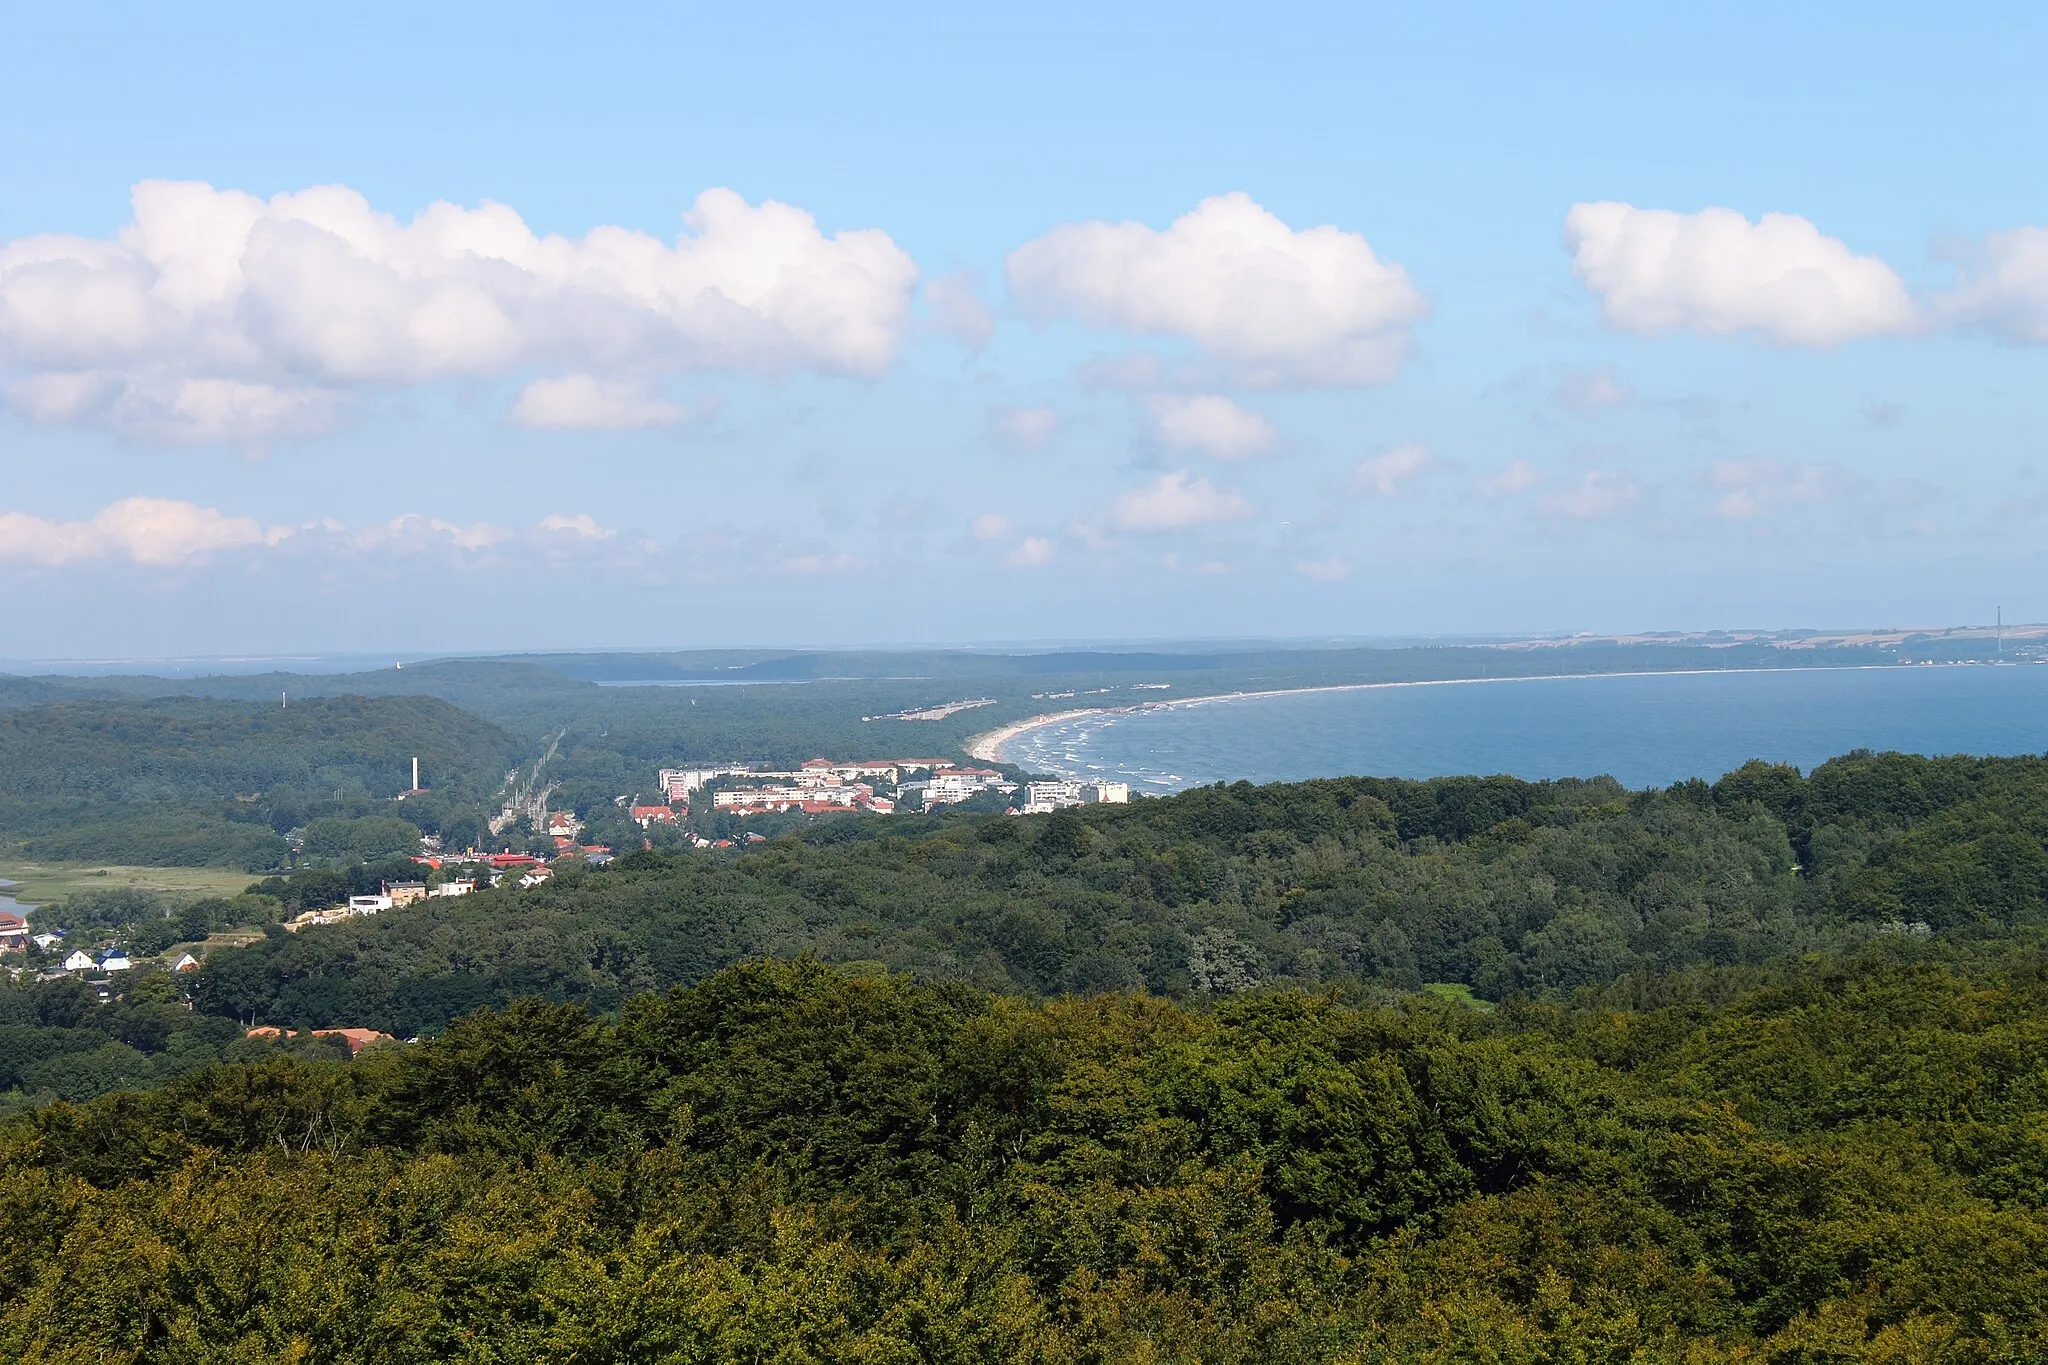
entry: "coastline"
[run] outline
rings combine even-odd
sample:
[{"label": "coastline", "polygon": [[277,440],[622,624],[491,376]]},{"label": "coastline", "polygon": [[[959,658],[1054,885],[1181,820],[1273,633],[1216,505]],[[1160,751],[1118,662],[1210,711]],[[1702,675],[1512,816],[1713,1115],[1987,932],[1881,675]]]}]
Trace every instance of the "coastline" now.
[{"label": "coastline", "polygon": [[1102,714],[1135,708],[1080,708],[1059,712],[1046,714],[1011,723],[969,738],[962,747],[969,757],[981,762],[998,763],[1003,761],[1003,746],[1020,735],[1037,728],[1087,715]]},{"label": "coastline", "polygon": [[[1900,664],[1857,664],[1808,666],[1637,670],[1629,671],[1384,681],[1228,692],[1137,703],[1123,706],[1083,708],[1033,717],[973,736],[964,747],[969,756],[983,762],[1002,762],[1004,745],[1037,728],[1088,715],[1125,715],[1242,700],[1295,695],[1383,689],[1618,678],[1800,672],[1845,672],[1914,667]],[[1945,664],[1940,667],[1981,666],[1964,664]]]}]

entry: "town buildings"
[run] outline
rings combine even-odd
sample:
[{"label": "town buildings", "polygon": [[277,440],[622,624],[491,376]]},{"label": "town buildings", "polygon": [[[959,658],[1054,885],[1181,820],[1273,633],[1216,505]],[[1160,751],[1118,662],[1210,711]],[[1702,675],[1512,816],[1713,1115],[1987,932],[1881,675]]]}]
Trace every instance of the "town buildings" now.
[{"label": "town buildings", "polygon": [[1086,804],[1127,804],[1130,798],[1129,784],[1124,782],[1079,783],[1070,780],[1029,783],[1026,788],[1026,803],[1013,811],[1018,814],[1040,814],[1071,806]]},{"label": "town buildings", "polygon": [[[643,828],[687,816],[687,802],[708,790],[711,811],[736,816],[772,813],[828,814],[855,810],[889,815],[905,804],[928,809],[958,803],[988,791],[1013,793],[1017,786],[992,768],[962,767],[942,758],[840,760],[818,757],[786,771],[727,764],[688,769],[660,769],[659,778],[672,803],[684,803],[680,814],[665,815],[663,807],[633,806],[632,815]],[[1076,804],[1129,802],[1128,783],[1055,781],[1031,784],[1023,813],[1041,813]]]},{"label": "town buildings", "polygon": [[925,780],[904,784],[904,792],[918,791],[926,808],[963,801],[981,792],[993,789],[1008,793],[1016,790],[1016,784],[1005,781],[1001,773],[993,769],[945,767],[933,770]]}]

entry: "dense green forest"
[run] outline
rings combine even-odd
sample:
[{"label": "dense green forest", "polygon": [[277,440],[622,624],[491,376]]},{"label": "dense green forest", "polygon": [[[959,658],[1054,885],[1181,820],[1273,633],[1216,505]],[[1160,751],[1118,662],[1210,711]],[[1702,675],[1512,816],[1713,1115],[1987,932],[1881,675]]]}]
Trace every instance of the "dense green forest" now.
[{"label": "dense green forest", "polygon": [[286,705],[204,698],[80,699],[0,711],[0,838],[30,857],[166,865],[226,865],[259,870],[281,865],[290,853],[282,835],[322,816],[360,817],[393,809],[388,799],[407,787],[415,755],[433,794],[411,802],[401,812],[431,832],[442,818],[463,817],[467,833],[485,797],[525,753],[525,741],[440,699],[423,696],[378,697],[307,697]]},{"label": "dense green forest", "polygon": [[432,1042],[331,1064],[291,1057],[198,1069],[155,1089],[42,1108],[0,1125],[0,1353],[19,1360],[1255,1362],[2022,1362],[2048,1353],[2048,977],[2039,954],[1900,937],[1828,963],[1639,976],[1553,1004],[1516,1001],[1488,1015],[1427,996],[1357,1007],[1328,992],[1252,992],[1198,1008],[1132,993],[1039,1002],[810,962],[733,966],[692,988],[635,996],[611,1023],[540,1000],[469,1018]]},{"label": "dense green forest", "polygon": [[[1794,768],[1752,764],[1720,780],[1634,794],[1607,780],[1530,783],[1508,778],[1355,779],[1196,789],[1165,800],[1071,809],[1047,817],[957,816],[831,820],[741,854],[635,852],[602,869],[568,868],[533,890],[501,889],[211,955],[196,987],[201,1008],[255,1022],[370,1025],[405,1036],[434,1030],[473,1007],[532,993],[612,1009],[633,993],[693,982],[740,958],[807,954],[1028,995],[1132,989],[1204,995],[1283,985],[1464,983],[1485,998],[1570,989],[1649,969],[1774,961],[1883,936],[2002,936],[2048,926],[2048,759],[1932,759],[1858,752],[1801,775]],[[266,889],[282,902],[296,894],[282,881]]]},{"label": "dense green forest", "polygon": [[[178,993],[196,1007],[171,1031],[41,1021],[70,1010],[67,982],[0,987],[13,1064],[0,1083],[16,1105],[150,1081],[219,1054],[220,1037],[170,1037],[207,1019],[293,1027],[368,1026],[402,1038],[435,1034],[472,1010],[534,995],[612,1012],[634,995],[697,982],[742,959],[807,955],[1028,997],[1136,989],[1195,1000],[1293,986],[1389,1000],[1428,984],[1464,987],[1482,1001],[1549,997],[1650,972],[1787,962],[1885,940],[2033,942],[2048,929],[2048,759],[1949,759],[1858,752],[1801,774],[1754,763],[1718,781],[1631,794],[1609,781],[1351,779],[1196,789],[1161,801],[1070,809],[1051,816],[840,817],[745,851],[637,850],[600,869],[565,864],[547,884],[429,901],[295,935],[276,922],[420,871],[367,845],[362,857],[260,880],[243,896],[185,904],[139,892],[82,893],[37,913],[77,944],[112,940],[149,953],[241,925],[270,924],[250,947],[215,945]],[[352,836],[412,827],[386,817],[324,818],[307,831]]]},{"label": "dense green forest", "polygon": [[[2025,1362],[2048,1356],[2048,762],[1856,753],[1805,774],[1764,763],[1654,793],[1597,781],[1355,779],[1200,788],[1163,800],[1023,816],[828,819],[745,852],[639,851],[523,891],[509,886],[211,952],[199,973],[134,972],[108,1001],[76,979],[0,987],[0,1353],[21,1360],[1649,1362]],[[201,934],[335,900],[411,864],[359,862],[262,879],[240,898],[180,906],[136,892],[81,895],[44,913],[78,935]],[[427,1040],[346,1055],[338,1039],[244,1037],[250,1024],[370,1027]]]}]

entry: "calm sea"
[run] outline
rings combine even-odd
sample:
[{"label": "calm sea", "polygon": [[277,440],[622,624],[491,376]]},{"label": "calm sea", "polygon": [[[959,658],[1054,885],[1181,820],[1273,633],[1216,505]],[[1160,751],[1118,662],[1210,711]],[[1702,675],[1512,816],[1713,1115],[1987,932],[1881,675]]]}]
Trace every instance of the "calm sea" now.
[{"label": "calm sea", "polygon": [[1006,746],[1005,758],[1030,770],[1086,778],[1125,777],[1144,790],[1163,792],[1220,780],[1281,781],[1333,775],[1429,776],[1504,773],[1531,779],[1609,774],[1631,787],[1660,786],[1695,776],[1712,779],[1754,757],[1811,767],[1856,747],[1938,754],[2020,754],[2048,752],[2048,666],[1922,666],[1509,680],[1274,695],[1077,719],[1026,733]]}]

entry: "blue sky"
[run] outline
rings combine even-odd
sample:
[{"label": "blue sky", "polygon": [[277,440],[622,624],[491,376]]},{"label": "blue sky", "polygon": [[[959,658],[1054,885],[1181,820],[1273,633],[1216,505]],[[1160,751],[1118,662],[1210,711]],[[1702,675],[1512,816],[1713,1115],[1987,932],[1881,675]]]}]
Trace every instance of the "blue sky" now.
[{"label": "blue sky", "polygon": [[[1902,6],[1547,7],[1057,6],[974,14],[955,7],[362,6],[302,17],[273,6],[36,6],[0,4],[0,579],[12,656],[1702,628],[2048,619],[2038,547],[2048,510],[2048,235],[2038,7],[1928,14]],[[546,245],[503,252],[506,209]]]}]

